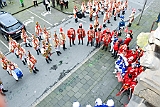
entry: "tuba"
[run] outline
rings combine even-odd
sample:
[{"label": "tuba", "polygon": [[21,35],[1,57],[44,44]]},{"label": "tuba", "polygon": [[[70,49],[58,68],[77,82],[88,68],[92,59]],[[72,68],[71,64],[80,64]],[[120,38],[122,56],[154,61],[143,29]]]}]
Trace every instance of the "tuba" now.
[{"label": "tuba", "polygon": [[49,56],[47,55],[51,53],[52,48],[50,47],[52,47],[50,43],[49,43],[46,49],[42,48],[42,55],[45,57]]}]

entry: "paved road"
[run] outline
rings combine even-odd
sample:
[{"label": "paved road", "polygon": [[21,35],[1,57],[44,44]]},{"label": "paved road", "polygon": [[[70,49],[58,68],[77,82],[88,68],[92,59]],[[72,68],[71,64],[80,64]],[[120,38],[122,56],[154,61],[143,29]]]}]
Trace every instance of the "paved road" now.
[{"label": "paved road", "polygon": [[[53,53],[52,58],[53,60],[51,64],[47,64],[42,56],[37,56],[35,51],[31,48],[26,48],[26,50],[30,50],[33,55],[38,59],[38,63],[37,67],[38,69],[39,67],[40,71],[37,75],[31,74],[29,72],[27,66],[24,66],[20,60],[15,57],[15,55],[11,54],[7,55],[7,58],[14,62],[18,64],[18,65],[23,71],[24,75],[23,79],[18,82],[17,82],[11,77],[7,75],[6,71],[5,71],[0,68],[2,72],[0,76],[0,77],[4,82],[6,88],[10,90],[7,94],[7,102],[9,107],[27,107],[29,106],[38,98],[50,88],[63,77],[64,71],[66,74],[80,63],[84,61],[87,57],[94,49],[94,47],[87,46],[83,45],[77,45],[71,48],[70,49],[69,45],[67,41],[67,51],[62,51],[62,53],[61,57],[57,57],[57,55]],[[38,21],[39,21],[42,26],[46,24],[46,27],[50,27],[51,25],[46,23],[48,22],[53,24],[57,22],[55,21],[54,20],[54,13],[52,17],[52,15],[48,15],[45,17],[41,16],[41,12],[37,11],[43,9],[39,7],[37,8],[36,6],[36,10],[32,8],[23,12],[16,14],[15,16],[23,22],[31,17],[33,17]],[[65,32],[71,27],[78,28],[78,24],[74,24],[74,19],[70,19],[55,27],[50,29],[52,35],[55,30],[58,32],[59,27],[63,27]],[[129,10],[127,11],[126,18],[127,20],[127,18],[131,12],[132,7],[136,7],[137,13],[135,14],[139,13],[138,9],[142,8],[142,4],[141,6],[139,2],[133,1],[135,2],[129,1]],[[82,22],[85,29],[87,30],[89,27],[90,22],[88,20],[90,19],[86,18],[79,22]],[[118,25],[118,21],[113,21],[113,19],[110,21],[113,23],[108,25],[108,27],[112,29],[111,30],[115,29]],[[34,23],[36,22],[32,22],[27,25],[27,30],[32,33],[34,28]],[[57,19],[62,19],[67,17],[60,14],[57,16],[62,16]],[[53,65],[57,65],[57,70],[52,70]],[[99,20],[102,25],[102,18],[101,14]],[[62,65],[59,64],[59,61],[62,61]],[[27,16],[22,18],[21,17],[25,15],[27,14]],[[110,63],[114,63],[112,59]],[[87,39],[88,38],[85,38],[85,44]],[[53,11],[57,14],[55,10],[53,10]],[[45,19],[47,22],[44,22]],[[53,22],[52,20],[51,18],[53,18]],[[76,44],[78,43],[76,40]],[[44,20],[40,19],[43,18]],[[36,16],[38,15],[39,17]]]}]

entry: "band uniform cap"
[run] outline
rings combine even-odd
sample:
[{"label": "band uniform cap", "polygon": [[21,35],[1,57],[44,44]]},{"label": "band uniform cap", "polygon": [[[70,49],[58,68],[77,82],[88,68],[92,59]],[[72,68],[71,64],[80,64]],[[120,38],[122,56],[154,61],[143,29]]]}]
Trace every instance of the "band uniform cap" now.
[{"label": "band uniform cap", "polygon": [[96,105],[102,105],[102,100],[99,98],[97,98],[95,102]]},{"label": "band uniform cap", "polygon": [[61,26],[59,30],[61,34],[62,31],[63,33],[63,28]]},{"label": "band uniform cap", "polygon": [[82,23],[80,23],[79,26],[82,26]]},{"label": "band uniform cap", "polygon": [[114,101],[111,99],[110,98],[107,102],[107,106],[110,106],[108,107],[113,106],[114,106]]}]

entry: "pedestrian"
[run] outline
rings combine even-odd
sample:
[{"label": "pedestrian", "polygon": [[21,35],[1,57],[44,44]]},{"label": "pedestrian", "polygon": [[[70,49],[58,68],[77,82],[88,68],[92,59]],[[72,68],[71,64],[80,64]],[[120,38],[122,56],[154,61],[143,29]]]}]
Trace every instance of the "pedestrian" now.
[{"label": "pedestrian", "polygon": [[93,39],[95,36],[95,32],[94,32],[92,24],[91,23],[89,28],[91,29],[87,31],[88,38],[87,45],[88,46],[90,42],[91,44],[91,48],[93,45]]},{"label": "pedestrian", "polygon": [[60,0],[56,0],[57,6],[61,5],[60,4],[60,2],[59,4]]},{"label": "pedestrian", "polygon": [[2,0],[3,4],[3,6],[7,6],[7,4],[6,0]]},{"label": "pedestrian", "polygon": [[132,12],[130,16],[129,17],[129,23],[128,27],[131,27],[132,23],[134,20],[134,18],[136,10],[134,9],[132,9]]},{"label": "pedestrian", "polygon": [[23,0],[20,0],[20,4],[23,8],[24,7],[24,3]]},{"label": "pedestrian", "polygon": [[42,34],[42,29],[39,23],[37,22],[36,21],[35,31],[36,35],[39,40],[40,41],[44,39],[41,38]]},{"label": "pedestrian", "polygon": [[59,35],[61,42],[61,43],[63,46],[63,50],[66,51],[64,50],[68,48],[65,47],[66,37],[63,31],[62,26],[59,31]]},{"label": "pedestrian", "polygon": [[25,66],[27,62],[27,57],[26,52],[24,48],[19,45],[21,44],[18,44],[17,48],[17,52],[19,56],[19,57],[22,61]]},{"label": "pedestrian", "polygon": [[63,10],[64,0],[60,0],[60,6],[62,12]]},{"label": "pedestrian", "polygon": [[39,71],[36,67],[37,60],[35,58],[30,52],[29,50],[28,53],[27,63],[29,67],[29,71],[32,72],[32,70],[34,74],[37,74],[37,71]]},{"label": "pedestrian", "polygon": [[3,9],[3,5],[2,0],[0,0],[0,8]]},{"label": "pedestrian", "polygon": [[35,37],[33,33],[32,36],[32,42],[33,46],[37,53],[38,56],[40,52],[41,54],[40,47],[40,43],[38,39],[37,37],[36,39],[36,35]]},{"label": "pedestrian", "polygon": [[[5,97],[5,92],[8,92],[8,90],[5,90],[3,84],[1,80],[0,81],[0,91],[1,95],[4,95]],[[2,107],[1,105],[0,107]]]},{"label": "pedestrian", "polygon": [[43,3],[45,6],[46,11],[49,11],[48,8],[49,10],[48,5],[50,5],[50,0],[43,0]]},{"label": "pedestrian", "polygon": [[29,41],[30,38],[28,36],[25,30],[23,29],[22,28],[21,39],[23,39],[23,43],[24,42],[26,47],[32,47]]},{"label": "pedestrian", "polygon": [[38,6],[38,4],[37,0],[33,0],[34,7]]},{"label": "pedestrian", "polygon": [[72,44],[75,45],[74,40],[75,42],[76,34],[75,29],[74,28],[70,28],[67,32],[68,37],[69,39],[70,47],[72,47],[71,42],[72,40]]},{"label": "pedestrian", "polygon": [[57,54],[59,57],[61,53],[60,50],[60,42],[58,37],[56,33],[57,32],[55,32],[53,40],[53,43]]},{"label": "pedestrian", "polygon": [[77,30],[78,38],[79,41],[78,46],[80,44],[80,40],[82,40],[82,46],[83,44],[83,38],[86,36],[85,31],[82,27],[82,22],[81,24],[80,22],[79,27]]},{"label": "pedestrian", "polygon": [[55,0],[51,0],[52,3],[52,7],[55,8]]},{"label": "pedestrian", "polygon": [[66,9],[68,9],[68,6],[69,0],[64,0],[65,8]]}]

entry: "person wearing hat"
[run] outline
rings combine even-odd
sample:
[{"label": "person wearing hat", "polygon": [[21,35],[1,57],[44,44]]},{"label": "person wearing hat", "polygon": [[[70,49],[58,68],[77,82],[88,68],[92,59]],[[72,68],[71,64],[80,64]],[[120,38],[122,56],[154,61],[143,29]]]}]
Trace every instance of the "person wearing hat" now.
[{"label": "person wearing hat", "polygon": [[119,42],[120,41],[116,40],[113,47],[113,53],[112,58],[113,56],[115,60],[117,57],[118,52],[119,48]]},{"label": "person wearing hat", "polygon": [[81,6],[82,14],[82,15],[85,19],[86,15],[85,17],[86,7],[84,2],[83,1]]},{"label": "person wearing hat", "polygon": [[128,27],[131,27],[132,23],[134,20],[134,18],[136,10],[134,9],[132,9],[132,12],[130,16],[129,17],[129,23]]},{"label": "person wearing hat", "polygon": [[39,71],[36,67],[37,60],[35,58],[30,52],[29,50],[28,52],[27,63],[29,67],[29,71],[32,72],[32,70],[34,74],[38,73],[36,72]]},{"label": "person wearing hat", "polygon": [[95,35],[96,43],[96,48],[100,47],[100,42],[102,41],[103,35],[101,29],[102,28],[98,28],[98,30]]},{"label": "person wearing hat", "polygon": [[[7,70],[7,61],[8,61],[6,57],[4,56],[2,56],[1,59],[1,65],[4,70]],[[9,75],[10,75],[8,71],[7,71]]]},{"label": "person wearing hat", "polygon": [[78,21],[77,15],[76,14],[78,11],[77,7],[75,6],[74,5],[73,12],[75,20],[75,23],[79,22]]},{"label": "person wearing hat", "polygon": [[97,31],[97,29],[99,25],[98,16],[96,16],[94,22],[94,29],[96,33]]},{"label": "person wearing hat", "polygon": [[117,35],[118,37],[118,34],[116,30],[113,30],[111,34],[112,36],[110,46],[110,53],[111,51],[113,55],[114,51],[114,48],[113,50],[114,43],[118,40]]},{"label": "person wearing hat", "polygon": [[[5,96],[5,92],[8,92],[8,90],[5,90],[3,84],[3,83],[0,79],[0,94]],[[1,105],[0,107],[2,107]]]},{"label": "person wearing hat", "polygon": [[106,104],[103,104],[101,99],[99,98],[97,98],[95,102],[95,106],[93,107],[107,107]]},{"label": "person wearing hat", "polygon": [[43,32],[43,34],[46,44],[49,44],[50,43],[51,35],[49,32],[50,31],[47,31],[46,27],[44,27]]},{"label": "person wearing hat", "polygon": [[63,31],[62,27],[60,27],[59,31],[59,35],[61,42],[61,43],[63,46],[63,50],[66,51],[64,50],[68,48],[65,47],[66,37]]},{"label": "person wearing hat", "polygon": [[112,35],[111,37],[110,29],[108,27],[106,30],[106,33],[102,34],[104,35],[103,40],[103,46],[102,51],[104,48],[106,52],[108,48],[108,46],[111,41]]},{"label": "person wearing hat", "polygon": [[19,56],[19,57],[22,61],[25,66],[27,62],[27,57],[26,52],[24,48],[19,45],[21,44],[18,44],[17,49],[17,53]]},{"label": "person wearing hat", "polygon": [[[76,33],[74,28],[71,28],[67,30],[67,34],[69,39],[70,46],[71,48],[73,43],[73,45],[75,45],[74,40],[75,42]],[[72,45],[71,42],[71,40],[72,41]]]},{"label": "person wearing hat", "polygon": [[37,53],[38,56],[40,52],[41,54],[40,47],[40,43],[38,39],[39,38],[35,38],[37,37],[33,34],[32,35],[32,42],[33,46]]},{"label": "person wearing hat", "polygon": [[73,103],[72,107],[80,107],[80,103],[78,102],[73,102]]},{"label": "person wearing hat", "polygon": [[92,47],[93,46],[93,42],[92,39],[94,38],[95,34],[95,32],[94,32],[92,24],[90,24],[90,30],[87,31],[88,38],[87,45],[88,46],[90,42]]},{"label": "person wearing hat", "polygon": [[7,72],[9,72],[9,75],[12,76],[14,76],[12,74],[12,70],[15,70],[13,69],[18,68],[17,64],[14,63],[8,60],[7,63]]},{"label": "person wearing hat", "polygon": [[89,10],[90,8],[89,15],[89,20],[92,21],[94,21],[92,19],[94,11],[93,10],[92,6],[90,6]]},{"label": "person wearing hat", "polygon": [[132,39],[128,33],[125,39],[124,38],[123,44],[127,44],[125,45],[129,46],[129,42],[130,43]]},{"label": "person wearing hat", "polygon": [[41,37],[42,33],[42,29],[39,23],[37,22],[36,21],[35,31],[37,38],[38,36],[39,41],[43,40],[42,39]]},{"label": "person wearing hat", "polygon": [[85,31],[82,27],[82,22],[81,24],[80,22],[79,27],[77,30],[78,38],[79,41],[78,46],[80,44],[80,40],[82,40],[82,46],[83,44],[83,38],[86,36]]},{"label": "person wearing hat", "polygon": [[22,28],[21,39],[23,39],[23,43],[24,42],[26,47],[32,47],[29,41],[28,40],[29,38],[25,30],[23,29]]},{"label": "person wearing hat", "polygon": [[16,53],[17,49],[17,45],[18,43],[13,39],[9,36],[9,44],[8,42],[9,46],[9,51],[13,53],[17,56],[18,59],[19,57]]},{"label": "person wearing hat", "polygon": [[125,26],[124,16],[120,16],[121,21],[119,23],[118,29],[119,28],[118,36],[121,36],[122,33],[121,32],[122,28],[123,30]]},{"label": "person wearing hat", "polygon": [[107,100],[107,104],[106,102],[107,107],[114,107],[114,101],[111,99]]},{"label": "person wearing hat", "polygon": [[53,43],[57,54],[59,57],[61,53],[60,50],[60,41],[56,33],[57,32],[55,32],[53,40]]}]

